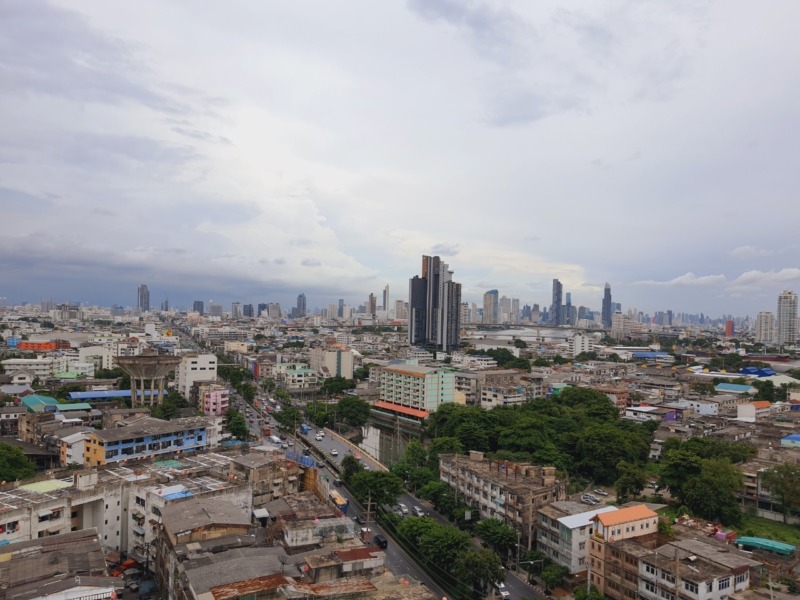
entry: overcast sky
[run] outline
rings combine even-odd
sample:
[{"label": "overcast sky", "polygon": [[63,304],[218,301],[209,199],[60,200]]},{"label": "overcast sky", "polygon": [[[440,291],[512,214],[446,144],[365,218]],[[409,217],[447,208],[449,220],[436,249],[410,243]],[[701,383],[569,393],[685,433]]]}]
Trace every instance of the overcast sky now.
[{"label": "overcast sky", "polygon": [[479,302],[486,289],[548,306],[552,279],[559,278],[576,303],[599,309],[605,281],[624,308],[745,315],[774,308],[781,289],[799,290],[800,103],[800,3],[794,0],[713,2],[645,0],[574,2],[491,2],[460,0],[148,1],[143,2],[4,0],[0,6],[0,293],[11,303],[44,299],[135,306],[137,284],[148,283],[154,306],[168,296],[174,306],[197,300],[292,303],[304,291],[310,308],[343,298],[355,305],[390,284],[392,300],[407,296],[408,278],[419,272],[421,254],[441,254],[463,284],[463,300]]}]

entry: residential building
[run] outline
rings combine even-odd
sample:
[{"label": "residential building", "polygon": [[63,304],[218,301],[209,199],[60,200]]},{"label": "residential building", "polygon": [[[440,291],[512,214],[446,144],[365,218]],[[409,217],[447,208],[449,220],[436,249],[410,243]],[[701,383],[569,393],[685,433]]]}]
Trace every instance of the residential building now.
[{"label": "residential building", "polygon": [[187,399],[191,397],[193,387],[197,382],[215,381],[217,378],[217,359],[216,355],[209,353],[204,354],[194,353],[188,353],[181,356],[181,361],[176,372],[177,391]]},{"label": "residential building", "polygon": [[796,293],[789,291],[783,291],[778,298],[776,318],[776,330],[775,343],[781,345],[792,345],[797,341],[798,333],[798,297]]},{"label": "residential building", "polygon": [[498,406],[506,406],[524,403],[527,399],[525,387],[520,386],[518,387],[485,387],[481,389],[480,396],[480,404],[481,408],[488,410]]},{"label": "residential building", "polygon": [[230,406],[229,390],[227,386],[213,382],[198,382],[198,404],[204,416],[222,416],[229,410]]},{"label": "residential building", "polygon": [[110,430],[99,430],[88,434],[83,461],[84,466],[98,466],[110,463],[147,458],[164,454],[189,453],[212,448],[219,444],[219,427],[213,424],[210,419],[203,417],[182,418],[166,421],[149,417],[145,417],[128,422],[126,426]]},{"label": "residential building", "polygon": [[572,574],[588,571],[589,545],[594,526],[593,519],[598,514],[619,510],[612,505],[586,511],[587,506],[578,502],[560,501],[539,508],[536,524],[536,549],[545,554],[553,563],[568,568]]},{"label": "residential building", "polygon": [[452,280],[453,272],[449,270],[449,266],[437,256],[422,256],[422,276],[415,276],[409,281],[408,340],[411,345],[430,346],[445,352],[449,352],[458,347],[460,342],[460,326],[461,284]]},{"label": "residential building", "polygon": [[[396,412],[423,419],[430,413],[435,411],[440,405],[453,402],[456,398],[455,373],[446,369],[407,364],[383,367],[380,372],[379,394],[380,400],[375,406],[383,410]],[[417,412],[409,413],[402,409],[409,409]]]},{"label": "residential building", "polygon": [[759,312],[756,317],[755,330],[755,342],[767,345],[772,344],[774,340],[775,326],[773,314],[772,312]]},{"label": "residential building", "polygon": [[320,377],[315,369],[298,366],[294,366],[290,368],[287,368],[283,374],[283,379],[288,390],[301,390],[316,389],[320,384]]},{"label": "residential building", "polygon": [[656,513],[643,504],[621,508],[616,511],[607,512],[595,515],[592,519],[594,531],[590,540],[589,580],[604,595],[614,591],[612,587],[606,585],[607,578],[615,575],[612,571],[607,548],[609,544],[617,541],[646,536],[658,536],[658,517]]},{"label": "residential building", "polygon": [[335,377],[342,377],[346,379],[352,379],[354,368],[354,354],[350,351],[339,348],[324,348],[317,347],[309,349],[309,364],[311,369],[315,371],[324,379]]},{"label": "residential building", "polygon": [[583,353],[591,352],[593,345],[593,339],[592,337],[582,333],[577,333],[569,338],[568,342],[570,355],[574,358]]},{"label": "residential building", "polygon": [[737,420],[754,423],[762,420],[770,416],[772,404],[768,401],[754,401],[752,402],[746,402],[737,405]]},{"label": "residential building", "polygon": [[556,478],[556,467],[541,466],[505,461],[485,460],[482,452],[470,451],[469,456],[453,455],[443,455],[439,457],[440,480],[454,488],[462,501],[477,510],[482,518],[498,518],[518,531],[522,546],[532,549],[535,534],[535,527],[539,509],[553,502],[563,500],[566,496],[566,482]]}]

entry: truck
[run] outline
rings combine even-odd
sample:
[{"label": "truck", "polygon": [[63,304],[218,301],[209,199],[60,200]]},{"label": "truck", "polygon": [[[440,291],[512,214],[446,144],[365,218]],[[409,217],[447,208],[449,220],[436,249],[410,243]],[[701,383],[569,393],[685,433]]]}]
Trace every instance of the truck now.
[{"label": "truck", "polygon": [[280,445],[281,443],[281,441],[279,437],[274,435],[271,435],[269,438],[270,441],[275,444]]},{"label": "truck", "polygon": [[270,437],[271,435],[271,428],[267,426],[264,426],[262,432],[265,437]]},{"label": "truck", "polygon": [[309,428],[308,424],[304,423],[300,425],[300,430],[302,434],[307,434],[309,430]]}]

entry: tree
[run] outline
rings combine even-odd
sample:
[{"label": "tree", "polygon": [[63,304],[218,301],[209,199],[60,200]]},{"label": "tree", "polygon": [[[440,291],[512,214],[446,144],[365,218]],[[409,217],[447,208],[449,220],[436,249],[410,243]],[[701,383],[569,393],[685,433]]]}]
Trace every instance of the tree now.
[{"label": "tree", "polygon": [[342,480],[349,483],[355,475],[364,470],[364,468],[360,461],[350,454],[346,455],[341,462],[342,472]]},{"label": "tree", "polygon": [[461,554],[455,562],[453,571],[459,579],[477,590],[484,592],[489,585],[503,580],[505,576],[501,562],[496,553],[486,549],[471,549]]},{"label": "tree", "polygon": [[455,436],[460,442],[463,447],[469,450],[484,451],[489,449],[487,433],[486,429],[476,422],[463,422],[456,429]]},{"label": "tree", "polygon": [[599,592],[595,586],[591,586],[590,590],[588,592],[584,586],[580,586],[574,590],[574,596],[575,600],[606,600],[605,596]]},{"label": "tree", "polygon": [[303,422],[303,415],[297,407],[287,406],[278,411],[274,411],[272,414],[273,418],[285,429],[292,430],[299,424]]},{"label": "tree", "polygon": [[225,414],[226,428],[231,435],[240,440],[247,440],[249,436],[249,427],[243,414],[234,408],[229,408]]},{"label": "tree", "polygon": [[336,409],[337,420],[342,421],[352,427],[362,427],[368,422],[370,414],[370,404],[361,398],[354,396],[345,396],[339,400]]},{"label": "tree", "polygon": [[403,480],[393,474],[382,471],[369,471],[363,470],[356,473],[350,478],[348,483],[353,494],[360,503],[365,504],[370,501],[379,505],[394,505],[399,497],[403,492]]},{"label": "tree", "polygon": [[171,420],[179,417],[182,410],[190,407],[188,400],[175,390],[170,390],[158,406],[152,409],[151,414],[153,417],[166,420]]},{"label": "tree", "polygon": [[780,506],[786,523],[790,513],[800,508],[800,466],[789,463],[784,463],[768,469],[761,474],[762,485],[771,492],[774,499]]},{"label": "tree", "polygon": [[35,474],[36,468],[35,463],[28,458],[20,448],[4,442],[0,442],[0,479],[3,483],[25,479],[31,477]]},{"label": "tree", "polygon": [[437,564],[447,571],[452,570],[457,560],[470,546],[470,535],[461,531],[454,526],[438,524],[419,539],[418,546],[420,553],[426,560]]},{"label": "tree", "polygon": [[647,482],[647,477],[643,468],[639,465],[630,463],[626,461],[621,461],[617,466],[617,471],[621,474],[615,483],[615,487],[619,503],[626,503],[631,499],[639,495],[644,488]]},{"label": "tree", "polygon": [[551,564],[544,569],[540,576],[547,589],[551,589],[558,586],[565,577],[569,575],[569,569],[559,565]]},{"label": "tree", "polygon": [[689,491],[689,482],[698,477],[702,466],[702,459],[696,455],[683,449],[665,450],[663,463],[664,467],[661,472],[661,477],[658,483],[659,487],[664,487],[668,489],[670,494],[681,504],[686,504],[686,497]]},{"label": "tree", "polygon": [[725,525],[738,524],[741,519],[741,510],[734,494],[744,486],[744,478],[740,469],[725,459],[701,460],[700,474],[690,481],[686,495],[686,504],[693,514],[703,518],[720,522]]},{"label": "tree", "polygon": [[321,387],[321,392],[332,395],[341,393],[347,390],[355,388],[355,382],[351,379],[346,379],[340,376],[335,376],[324,380]]},{"label": "tree", "polygon": [[480,520],[475,529],[475,533],[501,556],[506,557],[511,549],[514,548],[518,540],[517,532],[499,519],[491,518]]},{"label": "tree", "polygon": [[598,424],[589,426],[583,431],[576,447],[576,457],[579,471],[601,483],[611,483],[618,479],[617,465],[622,461],[633,463],[643,462],[647,458],[648,450],[648,445],[642,438],[635,433],[621,430],[611,424]]}]

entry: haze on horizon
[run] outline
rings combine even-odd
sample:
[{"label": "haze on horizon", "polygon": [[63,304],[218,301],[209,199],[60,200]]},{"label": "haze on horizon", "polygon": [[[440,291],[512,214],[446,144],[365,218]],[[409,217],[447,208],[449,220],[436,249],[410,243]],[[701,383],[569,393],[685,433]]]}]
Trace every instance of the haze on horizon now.
[{"label": "haze on horizon", "polygon": [[8,0],[0,8],[0,203],[4,224],[0,244],[0,294],[11,303],[45,300],[134,305],[139,283],[149,284],[153,306],[168,297],[173,305],[191,306],[192,300],[292,303],[303,291],[311,308],[343,298],[355,305],[390,284],[392,300],[405,296],[422,254],[441,254],[463,285],[463,300],[475,303],[490,288],[526,303],[550,304],[551,279],[559,278],[575,304],[599,309],[605,281],[622,307],[740,315],[773,310],[781,289],[800,291],[797,227],[800,218],[798,153],[800,44],[795,32],[800,4],[784,0],[760,6],[749,2],[513,2],[443,0],[307,2],[136,2]]}]

